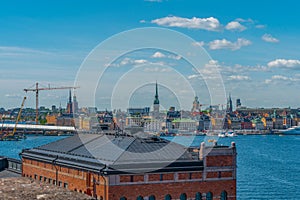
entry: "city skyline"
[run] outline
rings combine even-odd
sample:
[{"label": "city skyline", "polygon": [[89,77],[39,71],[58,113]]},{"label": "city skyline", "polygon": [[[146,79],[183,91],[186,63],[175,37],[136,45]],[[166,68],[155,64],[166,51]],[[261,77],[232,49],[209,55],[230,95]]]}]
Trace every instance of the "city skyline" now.
[{"label": "city skyline", "polygon": [[[162,27],[171,29],[187,35],[196,41],[193,45],[202,46],[212,58],[212,63],[220,70],[227,94],[231,93],[234,101],[239,98],[246,107],[298,107],[300,74],[299,42],[300,25],[293,21],[300,17],[295,4],[288,1],[276,3],[260,2],[256,1],[243,5],[236,1],[225,2],[171,1],[145,1],[141,0],[128,2],[116,1],[89,1],[84,4],[77,2],[70,3],[65,1],[24,2],[20,1],[4,2],[1,7],[0,18],[1,29],[0,36],[1,77],[0,92],[0,107],[10,108],[19,106],[24,95],[28,96],[26,107],[35,107],[34,94],[26,94],[22,91],[37,82],[45,85],[50,84],[56,86],[70,86],[74,84],[74,80],[82,62],[92,49],[101,42],[115,34],[131,29],[146,27]],[[162,74],[170,73],[169,68],[161,68],[160,63],[167,63],[167,66],[185,66],[184,60],[179,57],[160,50],[154,50],[121,57],[114,63],[114,67],[118,70],[129,65],[145,64],[144,70],[148,73],[156,72]],[[63,108],[67,101],[68,91],[41,92],[40,106],[62,105]],[[208,94],[205,88],[196,89],[196,94],[203,103],[209,103]],[[184,107],[190,109],[194,96],[189,96]],[[198,78],[196,74],[186,73],[186,78],[192,81]],[[142,103],[151,105],[153,94],[152,89],[148,94],[151,101],[146,100]],[[147,64],[158,64],[150,70]],[[82,104],[79,97],[80,107],[89,106]],[[157,75],[153,75],[153,84]],[[104,105],[98,109],[105,109]]]}]

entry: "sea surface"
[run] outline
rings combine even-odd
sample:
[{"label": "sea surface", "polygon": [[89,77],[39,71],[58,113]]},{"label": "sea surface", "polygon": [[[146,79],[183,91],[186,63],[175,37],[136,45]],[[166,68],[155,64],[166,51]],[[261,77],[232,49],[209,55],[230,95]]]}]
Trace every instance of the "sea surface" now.
[{"label": "sea surface", "polygon": [[[237,161],[238,168],[237,171],[237,195],[238,199],[260,199],[267,199],[300,199],[300,136],[256,135],[248,136],[241,136],[230,138],[218,138],[218,145],[230,145],[233,140],[236,144],[238,156]],[[20,159],[19,154],[22,149],[35,147],[55,141],[59,139],[65,138],[65,136],[29,136],[26,140],[20,141],[0,141],[0,156],[5,156]],[[194,137],[190,136],[178,136],[176,137],[167,137],[165,138],[186,145],[198,146],[203,140],[211,139],[203,136],[198,136]]]}]

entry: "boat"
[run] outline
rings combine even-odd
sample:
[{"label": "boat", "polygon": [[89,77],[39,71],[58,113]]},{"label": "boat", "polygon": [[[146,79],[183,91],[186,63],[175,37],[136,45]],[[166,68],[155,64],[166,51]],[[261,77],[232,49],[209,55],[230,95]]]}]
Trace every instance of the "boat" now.
[{"label": "boat", "polygon": [[293,126],[293,127],[283,130],[279,130],[279,134],[286,135],[300,135],[300,126]]}]

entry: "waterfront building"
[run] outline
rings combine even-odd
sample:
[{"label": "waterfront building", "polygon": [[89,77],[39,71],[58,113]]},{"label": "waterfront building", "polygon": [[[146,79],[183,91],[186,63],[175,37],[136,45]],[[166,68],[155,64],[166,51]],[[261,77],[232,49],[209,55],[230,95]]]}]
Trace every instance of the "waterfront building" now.
[{"label": "waterfront building", "polygon": [[167,112],[166,121],[166,126],[165,128],[169,130],[174,129],[172,122],[172,121],[176,119],[180,119],[181,118],[181,114],[180,112],[175,110],[175,107],[172,106],[172,108],[171,106]]},{"label": "waterfront building", "polygon": [[36,180],[90,195],[98,199],[109,200],[158,199],[158,200],[169,199],[219,199],[236,200],[236,148],[234,143],[230,146],[218,146],[215,142],[214,146],[208,146],[203,142],[199,147],[191,148],[187,148],[181,145],[162,139],[154,137],[142,138],[127,135],[91,134],[80,134],[45,145],[31,149],[23,150],[21,154],[22,158],[22,175]]},{"label": "waterfront building", "polygon": [[175,130],[176,129],[180,131],[193,131],[197,130],[198,125],[197,121],[191,119],[183,118],[179,118],[181,119],[176,119],[172,121],[172,126]]},{"label": "waterfront building", "polygon": [[198,130],[201,131],[205,130],[209,130],[211,127],[211,122],[210,117],[206,115],[202,115],[199,120]]}]

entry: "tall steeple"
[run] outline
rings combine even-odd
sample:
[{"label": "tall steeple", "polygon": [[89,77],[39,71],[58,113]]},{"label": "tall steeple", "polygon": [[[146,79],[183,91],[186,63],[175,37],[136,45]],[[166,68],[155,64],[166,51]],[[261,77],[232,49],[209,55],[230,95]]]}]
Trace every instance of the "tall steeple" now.
[{"label": "tall steeple", "polygon": [[156,90],[155,97],[154,104],[159,104],[158,93],[158,86],[156,81]]},{"label": "tall steeple", "polygon": [[229,92],[229,97],[227,103],[227,112],[232,112],[233,110],[232,102],[231,95]]},{"label": "tall steeple", "polygon": [[72,100],[71,90],[69,90],[69,100],[67,104],[67,112],[68,114],[72,114],[73,113],[73,109]]},{"label": "tall steeple", "polygon": [[154,116],[157,117],[159,116],[159,110],[160,104],[159,106],[158,91],[158,85],[156,81],[156,89],[154,102],[153,105],[154,103],[153,108]]},{"label": "tall steeple", "polygon": [[73,103],[72,102],[71,89],[69,91],[69,103]]}]

